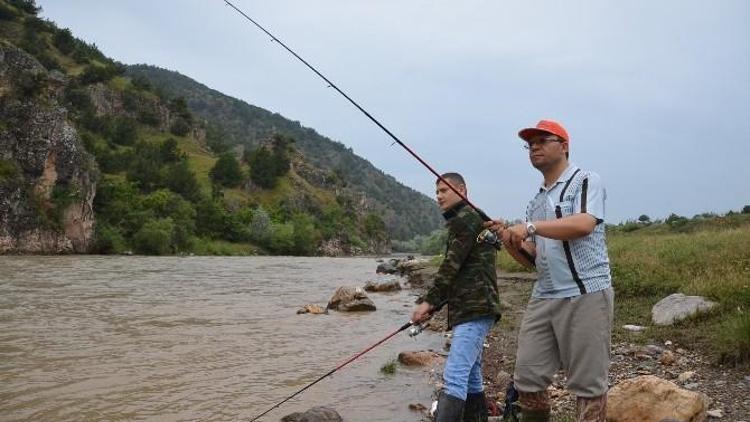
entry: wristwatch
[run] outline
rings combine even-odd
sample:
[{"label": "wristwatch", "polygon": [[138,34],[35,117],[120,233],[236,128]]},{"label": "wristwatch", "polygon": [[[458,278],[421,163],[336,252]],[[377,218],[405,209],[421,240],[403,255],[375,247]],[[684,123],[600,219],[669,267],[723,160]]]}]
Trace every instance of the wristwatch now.
[{"label": "wristwatch", "polygon": [[526,225],[527,232],[530,237],[535,235],[537,229],[535,225],[531,222],[527,222]]}]

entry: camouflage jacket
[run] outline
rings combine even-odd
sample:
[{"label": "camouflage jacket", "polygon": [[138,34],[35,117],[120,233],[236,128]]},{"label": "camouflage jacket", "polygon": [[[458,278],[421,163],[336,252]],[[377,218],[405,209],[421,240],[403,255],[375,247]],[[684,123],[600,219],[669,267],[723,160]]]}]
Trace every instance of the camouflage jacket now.
[{"label": "camouflage jacket", "polygon": [[448,310],[448,323],[449,327],[478,318],[490,316],[499,318],[500,310],[496,271],[496,251],[493,246],[475,241],[477,236],[483,229],[482,225],[483,221],[477,212],[462,201],[454,207],[443,214],[447,221],[448,236],[445,256],[440,266],[433,285],[423,299],[435,307],[447,300]]}]

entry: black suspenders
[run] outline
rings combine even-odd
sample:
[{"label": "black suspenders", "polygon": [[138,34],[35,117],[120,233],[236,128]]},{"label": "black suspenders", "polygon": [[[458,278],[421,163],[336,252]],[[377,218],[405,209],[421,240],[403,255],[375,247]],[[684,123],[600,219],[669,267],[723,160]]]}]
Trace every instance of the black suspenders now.
[{"label": "black suspenders", "polygon": [[[582,295],[587,293],[584,285],[575,267],[570,246],[569,241],[562,241],[564,250],[569,268],[574,279]],[[581,170],[577,169],[565,184],[560,194],[559,202],[562,202],[567,189],[575,177]],[[582,193],[582,202],[581,207],[583,213],[586,209],[586,201],[587,189],[584,189]],[[555,209],[555,214],[558,219],[563,217],[561,208],[558,204]],[[588,178],[584,180],[584,186],[581,188],[588,188]]]}]

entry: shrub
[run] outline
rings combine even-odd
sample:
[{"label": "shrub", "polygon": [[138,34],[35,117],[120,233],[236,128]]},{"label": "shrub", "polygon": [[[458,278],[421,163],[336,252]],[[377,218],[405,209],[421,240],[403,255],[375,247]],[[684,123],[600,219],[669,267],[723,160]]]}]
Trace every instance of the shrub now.
[{"label": "shrub", "polygon": [[101,223],[97,223],[95,234],[95,238],[92,250],[93,253],[104,254],[114,254],[123,253],[127,248],[125,240],[123,236],[118,229],[107,224]]},{"label": "shrub", "polygon": [[217,184],[227,187],[235,187],[241,184],[243,177],[239,163],[232,153],[223,153],[209,173],[212,181]]},{"label": "shrub", "polygon": [[18,165],[14,160],[0,159],[0,183],[2,183],[10,181],[15,180],[21,175],[21,171]]},{"label": "shrub", "polygon": [[76,46],[76,41],[71,32],[68,28],[64,28],[56,31],[53,38],[53,45],[62,53],[66,55],[71,54],[75,50]]},{"label": "shrub", "polygon": [[138,136],[136,120],[126,117],[118,117],[112,121],[109,135],[110,139],[113,143],[126,146],[130,146],[134,144]]},{"label": "shrub", "polygon": [[171,133],[177,136],[185,136],[191,131],[191,126],[189,122],[182,118],[178,117],[174,121],[170,127],[170,133]]},{"label": "shrub", "polygon": [[174,230],[174,223],[170,218],[162,219],[147,221],[135,235],[133,239],[134,248],[137,253],[147,255],[164,255],[172,253]]}]

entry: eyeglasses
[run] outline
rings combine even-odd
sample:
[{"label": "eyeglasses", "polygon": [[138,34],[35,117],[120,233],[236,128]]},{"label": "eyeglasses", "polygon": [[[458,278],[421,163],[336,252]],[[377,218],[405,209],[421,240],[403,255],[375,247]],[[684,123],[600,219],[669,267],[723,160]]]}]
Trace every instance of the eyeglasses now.
[{"label": "eyeglasses", "polygon": [[557,137],[550,136],[548,137],[540,138],[536,140],[531,141],[527,141],[522,147],[526,150],[530,150],[534,145],[538,145],[542,147],[553,142],[563,143],[563,141]]}]

